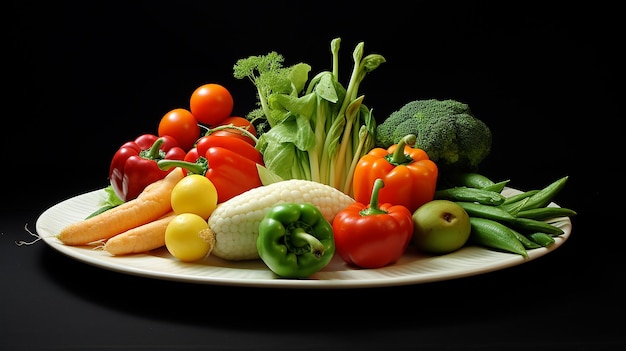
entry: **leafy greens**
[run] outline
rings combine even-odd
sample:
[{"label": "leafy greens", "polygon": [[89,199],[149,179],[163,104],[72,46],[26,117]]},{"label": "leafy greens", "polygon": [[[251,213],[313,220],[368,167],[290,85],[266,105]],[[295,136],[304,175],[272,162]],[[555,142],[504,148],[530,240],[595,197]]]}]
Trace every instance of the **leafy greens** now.
[{"label": "leafy greens", "polygon": [[332,70],[320,72],[309,81],[310,65],[301,63],[285,67],[283,56],[273,51],[266,55],[254,56],[238,60],[233,68],[235,79],[249,78],[257,89],[258,107],[248,114],[248,119],[265,121],[268,128],[261,133],[256,146],[263,156],[266,169],[282,179],[305,179],[327,184],[351,195],[353,170],[359,158],[375,146],[376,122],[370,109],[363,104],[364,96],[358,94],[359,87],[365,76],[386,61],[382,55],[370,54],[364,57],[364,43],[360,42],[353,51],[353,70],[346,88],[339,81],[339,59],[340,37],[331,40]]}]

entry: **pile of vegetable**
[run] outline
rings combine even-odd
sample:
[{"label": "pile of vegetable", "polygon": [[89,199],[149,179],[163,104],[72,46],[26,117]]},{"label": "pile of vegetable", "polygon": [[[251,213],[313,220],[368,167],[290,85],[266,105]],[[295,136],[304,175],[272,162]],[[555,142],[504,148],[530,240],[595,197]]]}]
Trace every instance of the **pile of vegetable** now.
[{"label": "pile of vegetable", "polygon": [[310,277],[338,256],[349,266],[371,269],[395,264],[412,243],[426,254],[443,255],[470,244],[528,257],[527,250],[550,246],[563,231],[552,222],[577,214],[573,210],[552,205],[552,198],[565,187],[566,176],[542,188],[507,197],[503,194],[507,181],[495,182],[476,171],[491,150],[492,136],[487,125],[471,113],[467,105],[454,100],[414,100],[401,107],[378,125],[358,89],[365,76],[386,61],[380,54],[364,55],[364,44],[359,42],[352,54],[354,66],[346,87],[339,82],[338,70],[340,39],[331,41],[332,69],[309,77],[312,67],[305,62],[283,67],[284,58],[275,52],[238,60],[232,68],[235,79],[249,78],[256,90],[259,105],[244,117],[232,115],[234,100],[227,88],[215,82],[199,86],[190,96],[189,107],[170,110],[160,119],[157,133],[141,135],[121,146],[110,161],[108,200],[88,218],[63,228],[57,237],[65,245],[96,245],[113,256],[130,255],[165,247],[178,261],[194,262],[212,255],[228,261],[261,260],[278,276],[297,279]]},{"label": "pile of vegetable", "polygon": [[555,237],[563,234],[564,230],[552,224],[560,219],[577,215],[574,210],[562,207],[551,206],[552,200],[564,187],[569,177],[565,176],[554,181],[541,189],[535,189],[523,192],[507,197],[501,194],[506,182],[495,183],[483,175],[476,173],[468,173],[458,179],[457,186],[436,191],[434,198],[453,201],[464,209],[469,216],[471,226],[470,241],[483,246],[528,257],[527,250],[543,247],[548,247],[555,242]]}]

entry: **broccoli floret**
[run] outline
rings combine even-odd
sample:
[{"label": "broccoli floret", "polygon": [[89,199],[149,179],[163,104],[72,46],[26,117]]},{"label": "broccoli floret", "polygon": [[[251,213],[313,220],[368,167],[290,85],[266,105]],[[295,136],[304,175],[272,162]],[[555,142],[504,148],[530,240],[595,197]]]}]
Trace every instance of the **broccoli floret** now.
[{"label": "broccoli floret", "polygon": [[401,138],[408,134],[414,134],[418,137],[414,146],[423,149],[428,155],[442,170],[469,171],[475,171],[480,163],[487,157],[491,150],[492,136],[491,132],[487,125],[472,114],[468,105],[455,100],[447,100],[428,99],[411,101],[398,110],[391,113],[388,118],[377,126],[376,137],[376,146],[386,148],[399,142]]}]

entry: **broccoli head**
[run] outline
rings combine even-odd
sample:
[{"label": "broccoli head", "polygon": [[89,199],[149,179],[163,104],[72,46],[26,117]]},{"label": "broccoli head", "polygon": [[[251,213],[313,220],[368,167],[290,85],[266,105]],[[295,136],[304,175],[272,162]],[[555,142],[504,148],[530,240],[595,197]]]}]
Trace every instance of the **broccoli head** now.
[{"label": "broccoli head", "polygon": [[428,155],[442,170],[468,171],[475,171],[480,163],[487,157],[491,150],[492,136],[491,132],[487,125],[472,114],[468,105],[454,100],[425,99],[412,101],[393,112],[382,123],[378,124],[376,134],[376,146],[386,148],[393,144],[397,144],[406,134],[415,134],[417,138],[414,146],[424,150]]}]

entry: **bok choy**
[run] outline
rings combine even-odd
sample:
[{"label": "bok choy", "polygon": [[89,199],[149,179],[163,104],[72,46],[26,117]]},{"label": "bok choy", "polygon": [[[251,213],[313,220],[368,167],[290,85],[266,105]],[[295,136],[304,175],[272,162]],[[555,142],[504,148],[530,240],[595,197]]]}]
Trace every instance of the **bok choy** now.
[{"label": "bok choy", "polygon": [[351,196],[353,171],[358,159],[375,146],[376,122],[371,109],[363,104],[364,96],[358,94],[359,87],[365,76],[386,61],[380,54],[364,55],[364,43],[360,42],[353,51],[354,66],[346,88],[339,81],[339,59],[340,37],[331,40],[332,70],[320,72],[309,81],[310,65],[301,62],[291,66],[284,66],[284,57],[273,50],[266,55],[254,56],[238,60],[234,66],[234,77],[238,79],[249,78],[257,89],[258,106],[246,117],[254,121],[261,121],[260,134],[256,147],[262,153],[266,169],[283,179],[300,179],[311,180],[329,185]]}]

